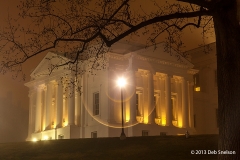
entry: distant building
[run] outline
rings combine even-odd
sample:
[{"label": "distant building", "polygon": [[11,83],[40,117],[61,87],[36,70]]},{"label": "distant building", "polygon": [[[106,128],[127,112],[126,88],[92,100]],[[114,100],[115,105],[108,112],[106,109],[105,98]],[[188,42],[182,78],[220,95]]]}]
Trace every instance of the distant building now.
[{"label": "distant building", "polygon": [[[112,137],[120,137],[122,120],[121,115],[121,89],[117,86],[116,82],[118,78],[124,76],[128,82],[123,89],[124,113],[124,130],[127,137],[134,136],[173,135],[184,134],[187,130],[192,134],[197,134],[218,133],[216,123],[215,125],[217,106],[216,99],[211,99],[212,93],[205,80],[208,75],[201,65],[206,65],[196,58],[195,53],[202,53],[201,49],[191,50],[192,62],[197,64],[193,70],[194,65],[180,55],[174,52],[170,53],[166,53],[162,44],[157,45],[156,50],[154,47],[144,48],[135,48],[128,51],[121,49],[130,47],[126,43],[124,47],[112,50],[105,55],[107,60],[106,68],[101,70],[95,70],[93,74],[88,66],[91,60],[85,60],[81,67],[82,70],[87,70],[76,78],[74,73],[61,67],[57,69],[50,75],[48,75],[50,65],[60,63],[60,59],[67,59],[54,53],[49,52],[32,73],[31,76],[32,80],[25,84],[29,89],[29,97],[30,101],[29,112],[29,130],[27,140],[62,139],[79,138]],[[208,61],[204,54],[200,59]],[[79,84],[72,84],[72,83],[77,78]],[[75,89],[80,86],[81,94]]]}]

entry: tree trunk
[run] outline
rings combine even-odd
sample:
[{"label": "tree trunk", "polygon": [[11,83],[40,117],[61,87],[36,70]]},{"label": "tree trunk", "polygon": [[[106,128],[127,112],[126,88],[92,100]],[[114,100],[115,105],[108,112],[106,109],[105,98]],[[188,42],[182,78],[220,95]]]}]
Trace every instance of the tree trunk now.
[{"label": "tree trunk", "polygon": [[217,7],[213,16],[216,37],[217,57],[218,91],[219,131],[219,151],[234,151],[237,153],[233,155],[229,154],[219,154],[217,158],[223,160],[228,160],[232,159],[235,160],[240,159],[240,28],[239,23],[237,17],[237,5],[235,1],[228,2],[225,0],[229,5],[223,5],[223,7]]}]

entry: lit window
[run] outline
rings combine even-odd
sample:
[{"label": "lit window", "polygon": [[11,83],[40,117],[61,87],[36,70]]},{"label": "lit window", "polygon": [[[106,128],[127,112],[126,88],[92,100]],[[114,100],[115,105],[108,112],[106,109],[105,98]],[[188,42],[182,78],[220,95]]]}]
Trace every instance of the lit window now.
[{"label": "lit window", "polygon": [[142,130],[142,136],[148,136],[148,131],[146,130]]},{"label": "lit window", "polygon": [[93,115],[99,115],[99,93],[97,92],[93,94]]},{"label": "lit window", "polygon": [[200,91],[200,87],[195,87],[195,91]]},{"label": "lit window", "polygon": [[91,138],[97,138],[97,131],[93,131],[95,132],[91,132]]}]

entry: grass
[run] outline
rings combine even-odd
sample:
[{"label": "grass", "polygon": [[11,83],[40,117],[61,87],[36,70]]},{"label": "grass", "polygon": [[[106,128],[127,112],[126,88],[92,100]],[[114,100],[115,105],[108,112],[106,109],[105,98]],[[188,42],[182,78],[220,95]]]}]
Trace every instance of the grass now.
[{"label": "grass", "polygon": [[48,141],[30,142],[6,143],[0,143],[0,159],[3,160],[73,160],[120,160],[154,160],[169,159],[167,160],[176,159],[180,159],[185,160],[189,159],[202,160],[210,160],[217,159],[217,155],[201,154],[202,155],[191,154],[191,150],[206,150],[206,152],[215,150],[217,150],[218,140],[218,135],[199,135],[197,136],[192,136],[187,139],[183,136],[170,136],[136,137],[127,137],[127,139],[121,141],[119,138],[108,138],[86,139],[55,140]]}]

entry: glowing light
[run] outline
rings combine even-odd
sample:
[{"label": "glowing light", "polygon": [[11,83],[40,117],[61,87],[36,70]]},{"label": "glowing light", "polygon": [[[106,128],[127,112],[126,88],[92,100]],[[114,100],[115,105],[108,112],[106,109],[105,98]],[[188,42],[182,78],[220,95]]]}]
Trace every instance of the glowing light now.
[{"label": "glowing light", "polygon": [[125,122],[129,122],[130,120],[130,109],[129,105],[127,106],[126,107],[126,111],[125,118],[126,116],[125,121]]},{"label": "glowing light", "polygon": [[122,77],[118,79],[117,82],[118,86],[122,88],[123,87],[126,85],[126,79]]},{"label": "glowing light", "polygon": [[182,128],[182,121],[179,120],[178,123],[178,127],[181,128]]},{"label": "glowing light", "polygon": [[32,141],[35,142],[37,141],[37,138],[33,138]]},{"label": "glowing light", "polygon": [[200,87],[195,87],[195,91],[200,91]]},{"label": "glowing light", "polygon": [[62,123],[63,127],[64,127],[68,125],[68,121],[64,120],[63,121],[63,125]]},{"label": "glowing light", "polygon": [[166,119],[165,116],[162,120],[162,126],[166,126]]},{"label": "glowing light", "polygon": [[184,136],[186,134],[176,134],[179,136]]},{"label": "glowing light", "polygon": [[48,140],[49,138],[49,137],[45,135],[43,138],[43,140]]},{"label": "glowing light", "polygon": [[144,124],[148,124],[148,116],[144,116]]}]

